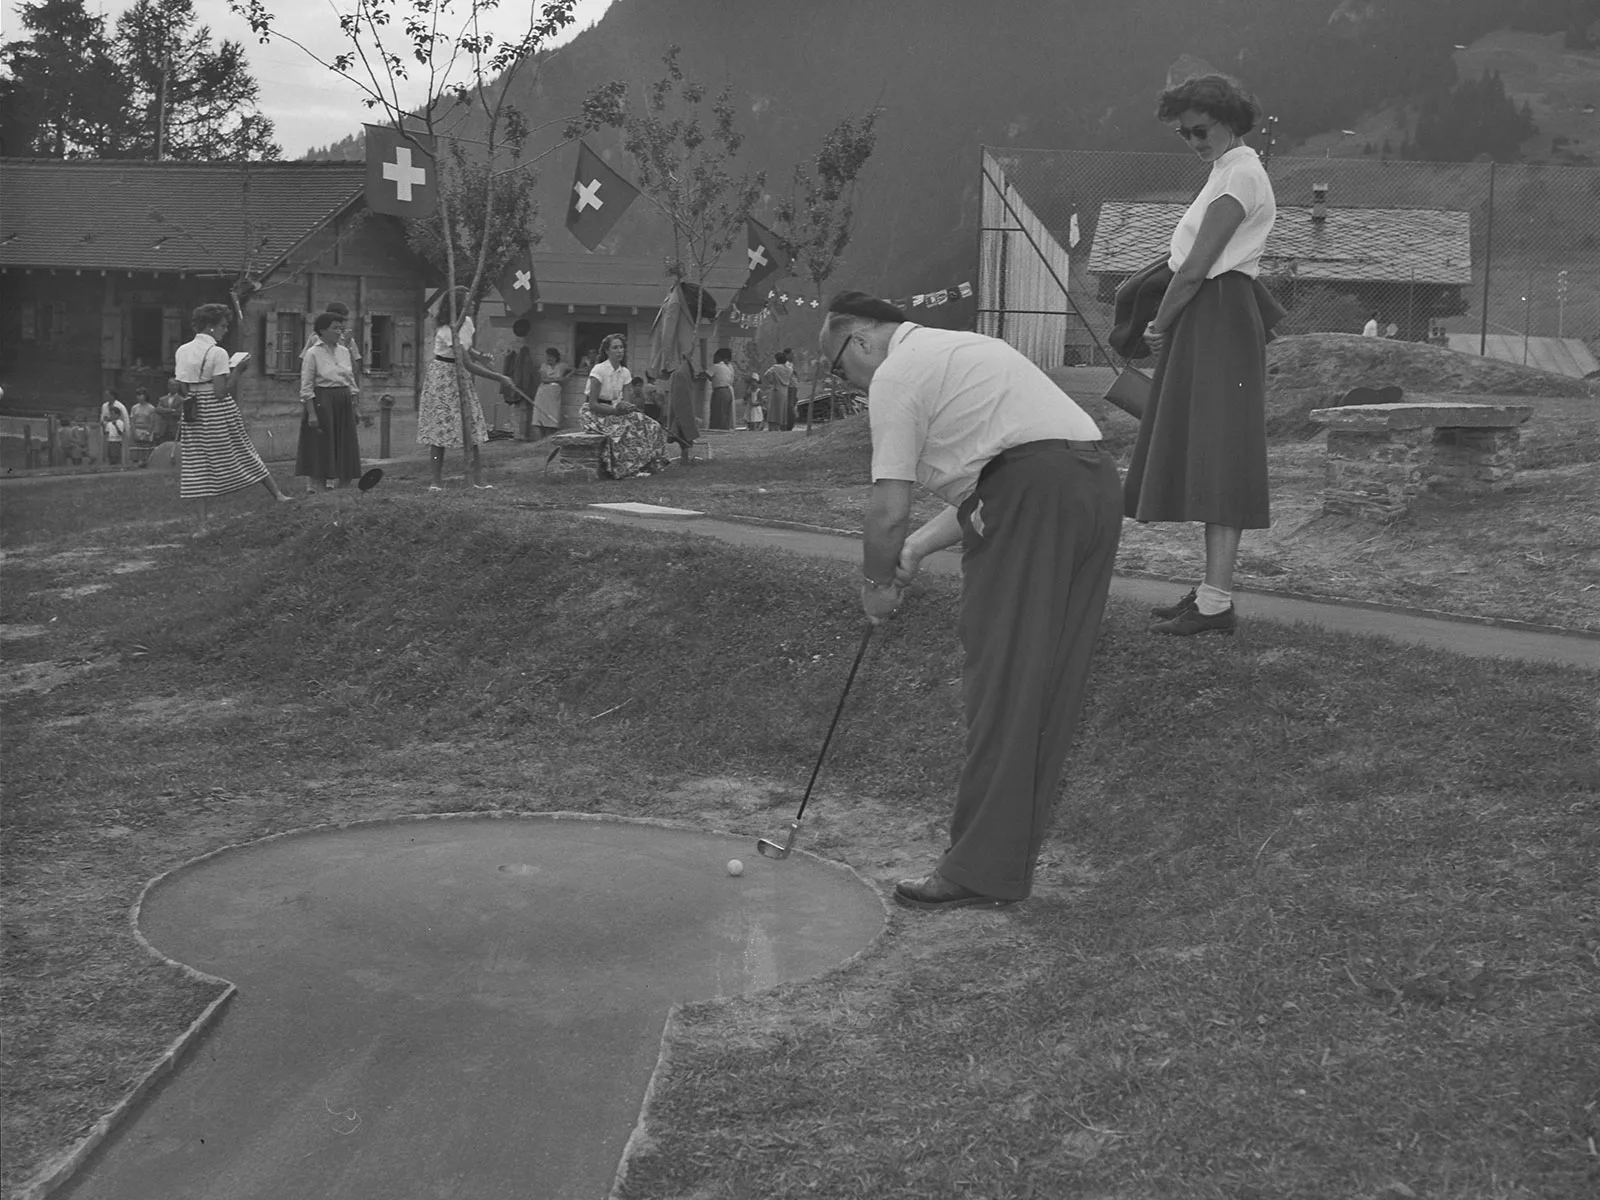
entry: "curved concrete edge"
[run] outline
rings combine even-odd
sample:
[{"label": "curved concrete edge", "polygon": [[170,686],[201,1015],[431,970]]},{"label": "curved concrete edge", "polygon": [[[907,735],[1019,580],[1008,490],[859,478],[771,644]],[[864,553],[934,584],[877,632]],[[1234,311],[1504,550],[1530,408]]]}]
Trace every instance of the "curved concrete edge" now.
[{"label": "curved concrete edge", "polygon": [[[650,1120],[659,1084],[665,1077],[672,1063],[676,1029],[680,1024],[684,1005],[673,1005],[669,1011],[663,1030],[657,1062],[651,1073],[636,1124],[623,1148],[607,1200],[624,1200],[622,1193],[635,1154],[655,1145],[657,1141],[650,1132]],[[890,932],[895,914],[881,888],[851,864],[821,856],[801,848],[798,853],[851,874],[877,897],[884,911],[884,922],[877,934],[864,946],[831,968],[805,979],[787,980],[768,988],[721,999],[694,1002],[696,1008],[715,1009],[736,1000],[742,1000],[792,987],[813,985],[845,974],[881,949]]]},{"label": "curved concrete edge", "polygon": [[16,1200],[44,1200],[69,1182],[107,1139],[127,1122],[143,1102],[177,1069],[188,1052],[209,1030],[238,990],[231,982],[204,974],[164,956],[145,943],[148,950],[192,976],[221,983],[225,989],[168,1047],[113,1108],[103,1115],[83,1137],[69,1149],[50,1161],[19,1189]]},{"label": "curved concrete edge", "polygon": [[[178,1068],[188,1051],[210,1030],[239,989],[232,981],[206,973],[161,952],[146,938],[138,925],[144,904],[154,890],[180,872],[227,853],[289,839],[339,831],[431,821],[470,820],[573,820],[643,825],[730,837],[745,836],[729,831],[671,819],[566,811],[544,812],[496,809],[363,818],[304,826],[218,847],[183,861],[146,881],[128,912],[134,939],[153,957],[196,981],[217,985],[223,990],[168,1047],[125,1095],[72,1147],[51,1159],[18,1188],[15,1200],[46,1200],[69,1182],[107,1139],[129,1121],[139,1106]],[[792,984],[818,982],[846,969],[880,944],[886,935],[892,913],[880,889],[851,865],[800,849],[801,854],[853,876],[877,898],[884,911],[884,924],[868,945],[821,974],[802,980],[786,980],[765,992]],[[646,1113],[669,1056],[668,1039],[676,1022],[679,1006],[670,1008],[657,1061],[647,1088],[638,1122],[624,1147],[612,1194],[621,1186],[631,1154],[645,1138]]]}]

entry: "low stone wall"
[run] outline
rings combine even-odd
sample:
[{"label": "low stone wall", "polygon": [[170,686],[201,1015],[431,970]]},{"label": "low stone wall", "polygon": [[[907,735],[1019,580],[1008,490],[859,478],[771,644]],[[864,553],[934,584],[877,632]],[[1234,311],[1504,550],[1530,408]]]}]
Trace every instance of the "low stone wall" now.
[{"label": "low stone wall", "polygon": [[1439,402],[1405,402],[1393,404],[1350,406],[1312,410],[1310,419],[1328,428],[1324,512],[1385,520],[1404,515],[1414,497],[1427,491],[1469,495],[1502,489],[1514,479],[1521,426],[1533,414],[1531,405]]}]

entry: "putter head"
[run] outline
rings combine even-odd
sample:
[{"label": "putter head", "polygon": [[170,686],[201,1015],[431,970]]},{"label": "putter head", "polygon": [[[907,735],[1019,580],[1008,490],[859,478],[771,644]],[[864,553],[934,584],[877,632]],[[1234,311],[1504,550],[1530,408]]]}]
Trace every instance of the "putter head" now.
[{"label": "putter head", "polygon": [[780,860],[788,857],[792,850],[799,828],[800,822],[796,820],[787,823],[785,831],[779,840],[763,838],[758,840],[757,845],[758,853],[765,857]]},{"label": "putter head", "polygon": [[363,493],[370,490],[380,482],[384,473],[381,468],[374,467],[366,471],[359,479],[357,484],[359,491]]}]

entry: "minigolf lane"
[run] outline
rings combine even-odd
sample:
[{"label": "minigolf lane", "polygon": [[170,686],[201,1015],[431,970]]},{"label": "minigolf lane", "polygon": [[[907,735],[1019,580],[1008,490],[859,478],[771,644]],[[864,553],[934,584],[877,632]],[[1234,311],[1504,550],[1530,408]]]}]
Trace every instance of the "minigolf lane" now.
[{"label": "minigolf lane", "polygon": [[[340,1198],[600,1199],[607,1195],[658,1056],[665,1017],[675,1003],[744,993],[824,973],[867,946],[885,926],[885,909],[876,892],[846,868],[800,854],[778,862],[757,857],[752,838],[626,821],[542,817],[482,818],[363,825],[295,834],[226,851],[168,875],[143,900],[140,928],[160,953],[238,984],[239,994],[181,1068],[75,1177],[65,1196],[125,1200]],[[724,869],[733,856],[746,866],[737,879]]]}]

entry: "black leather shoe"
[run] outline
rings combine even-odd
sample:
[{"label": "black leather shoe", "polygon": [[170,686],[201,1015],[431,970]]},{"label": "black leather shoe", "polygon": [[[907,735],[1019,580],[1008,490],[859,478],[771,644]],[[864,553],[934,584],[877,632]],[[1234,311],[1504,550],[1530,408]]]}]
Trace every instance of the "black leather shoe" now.
[{"label": "black leather shoe", "polygon": [[929,910],[937,910],[979,906],[1000,907],[1014,903],[1010,900],[983,895],[946,879],[935,871],[923,878],[902,880],[896,886],[894,895],[897,902],[908,907]]},{"label": "black leather shoe", "polygon": [[1165,621],[1174,619],[1186,612],[1197,609],[1197,589],[1192,589],[1175,604],[1168,606],[1154,607],[1150,610],[1152,615],[1159,620]]},{"label": "black leather shoe", "polygon": [[1230,605],[1224,612],[1208,616],[1193,608],[1171,619],[1155,623],[1150,628],[1151,632],[1182,636],[1213,632],[1231,634],[1235,631],[1236,621],[1234,606]]}]

